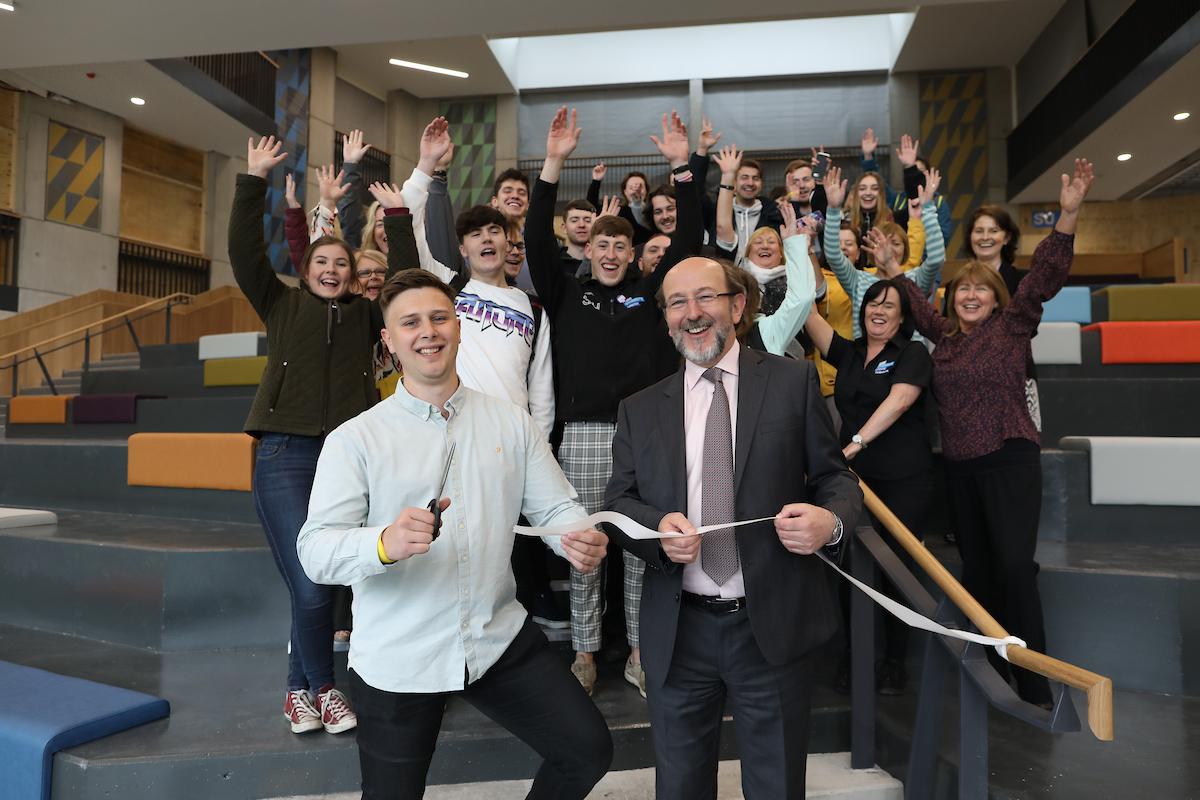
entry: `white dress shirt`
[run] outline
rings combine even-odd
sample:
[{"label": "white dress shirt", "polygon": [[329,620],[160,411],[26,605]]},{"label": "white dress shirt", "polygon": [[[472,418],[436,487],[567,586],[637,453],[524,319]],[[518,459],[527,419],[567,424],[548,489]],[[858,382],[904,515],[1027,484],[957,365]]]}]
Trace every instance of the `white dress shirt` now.
[{"label": "white dress shirt", "polygon": [[[515,600],[515,585],[510,564],[515,524],[522,513],[537,527],[582,519],[587,515],[553,456],[544,436],[524,409],[461,385],[446,404],[450,419],[444,418],[436,407],[409,394],[401,381],[394,395],[330,432],[318,462],[307,519],[297,539],[298,557],[307,575],[316,583],[353,585],[354,629],[348,663],[368,685],[387,692],[426,693],[460,690],[481,677],[502,655],[522,627],[527,613]],[[428,552],[387,566],[380,562],[377,546],[380,534],[407,507],[424,508],[436,495],[451,442],[456,448],[443,495],[452,501],[443,513],[441,533]],[[547,545],[563,556],[560,538],[546,537]]]},{"label": "white dress shirt", "polygon": [[[685,360],[684,375],[684,420],[687,491],[687,519],[698,528],[702,523],[702,495],[703,455],[706,423],[716,385],[702,376],[706,368]],[[740,598],[745,596],[744,577],[740,567],[723,585],[718,586],[701,566],[701,558],[685,566],[682,584],[684,590],[698,595],[728,598]],[[723,370],[722,385],[728,397],[732,438],[731,446],[736,453],[739,360],[740,344],[735,340],[731,349],[715,366]]]}]

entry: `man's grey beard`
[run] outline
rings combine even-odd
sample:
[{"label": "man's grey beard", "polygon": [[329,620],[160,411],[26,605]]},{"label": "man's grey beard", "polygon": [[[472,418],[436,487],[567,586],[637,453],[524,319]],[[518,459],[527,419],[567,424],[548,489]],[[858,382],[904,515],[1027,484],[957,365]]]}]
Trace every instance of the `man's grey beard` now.
[{"label": "man's grey beard", "polygon": [[696,323],[709,321],[705,318],[683,321],[676,331],[671,332],[671,337],[678,352],[687,360],[694,363],[703,365],[715,361],[725,348],[729,338],[733,333],[733,326],[727,323],[723,324],[713,320],[712,325],[714,332],[714,342],[711,347],[700,350],[692,348],[686,340],[685,329]]}]

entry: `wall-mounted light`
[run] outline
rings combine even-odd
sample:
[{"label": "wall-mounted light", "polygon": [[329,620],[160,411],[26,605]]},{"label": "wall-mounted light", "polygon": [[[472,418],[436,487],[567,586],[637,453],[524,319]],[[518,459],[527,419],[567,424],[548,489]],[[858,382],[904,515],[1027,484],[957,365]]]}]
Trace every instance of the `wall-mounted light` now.
[{"label": "wall-mounted light", "polygon": [[146,104],[146,100],[140,97],[135,96],[130,98],[131,103],[137,106],[143,106]]},{"label": "wall-mounted light", "polygon": [[1190,112],[1184,111],[1185,112],[1180,112],[1173,115],[1173,121],[1184,121],[1190,117]]},{"label": "wall-mounted light", "polygon": [[1129,160],[1132,158],[1132,154],[1128,153],[1122,153],[1117,156],[1117,161],[1124,162]]},{"label": "wall-mounted light", "polygon": [[469,78],[469,73],[461,71],[414,62],[393,58],[388,60],[391,65],[445,75],[458,78]]}]

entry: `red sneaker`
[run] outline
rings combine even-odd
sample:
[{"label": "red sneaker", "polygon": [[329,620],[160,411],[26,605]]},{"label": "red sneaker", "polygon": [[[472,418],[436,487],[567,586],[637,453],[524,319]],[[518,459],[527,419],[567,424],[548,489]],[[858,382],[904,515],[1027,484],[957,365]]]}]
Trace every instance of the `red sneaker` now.
[{"label": "red sneaker", "polygon": [[326,731],[335,734],[354,729],[357,725],[357,718],[344,695],[331,685],[323,686],[318,692],[316,707],[320,714],[320,721]]},{"label": "red sneaker", "polygon": [[321,715],[314,706],[307,690],[292,690],[287,693],[285,698],[284,715],[290,722],[292,732],[298,734],[318,730],[323,727]]}]

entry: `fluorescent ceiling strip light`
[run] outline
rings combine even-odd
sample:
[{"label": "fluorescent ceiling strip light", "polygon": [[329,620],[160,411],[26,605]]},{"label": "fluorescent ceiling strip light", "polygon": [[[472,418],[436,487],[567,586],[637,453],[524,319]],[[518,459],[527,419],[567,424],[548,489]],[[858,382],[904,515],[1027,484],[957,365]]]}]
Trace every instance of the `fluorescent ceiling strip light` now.
[{"label": "fluorescent ceiling strip light", "polygon": [[395,66],[413,69],[460,78],[469,78],[469,73],[461,71],[393,58],[388,62]]},{"label": "fluorescent ceiling strip light", "polygon": [[15,9],[15,5],[10,2],[0,2],[0,10],[13,12]]}]

